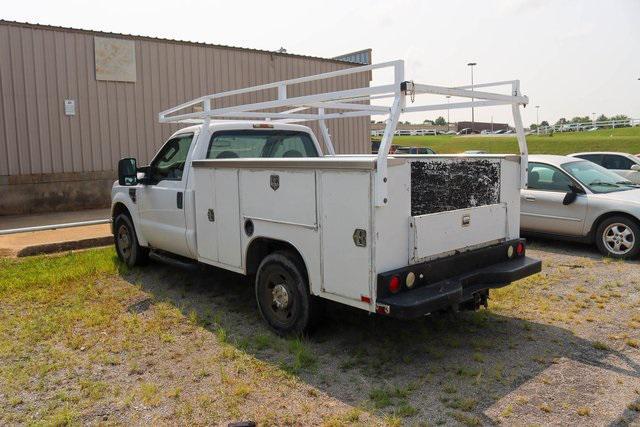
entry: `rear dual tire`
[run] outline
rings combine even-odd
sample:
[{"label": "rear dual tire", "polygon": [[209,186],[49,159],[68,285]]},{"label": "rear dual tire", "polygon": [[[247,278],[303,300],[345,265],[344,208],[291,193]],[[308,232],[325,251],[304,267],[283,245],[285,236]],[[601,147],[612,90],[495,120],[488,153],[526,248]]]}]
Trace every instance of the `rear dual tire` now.
[{"label": "rear dual tire", "polygon": [[255,281],[255,293],[259,311],[266,323],[280,336],[299,336],[309,333],[317,323],[320,314],[319,302],[310,293],[304,267],[298,257],[287,251],[277,251],[266,256],[259,265]]}]

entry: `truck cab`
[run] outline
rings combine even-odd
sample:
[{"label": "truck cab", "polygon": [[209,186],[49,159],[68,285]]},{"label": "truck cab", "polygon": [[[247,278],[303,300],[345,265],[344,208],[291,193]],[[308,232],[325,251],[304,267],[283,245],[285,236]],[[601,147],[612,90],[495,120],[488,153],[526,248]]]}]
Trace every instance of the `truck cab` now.
[{"label": "truck cab", "polygon": [[[441,156],[437,155],[388,155],[390,143],[407,94],[455,91],[459,95],[483,99],[481,93],[458,89],[412,86],[396,76],[397,84],[385,86],[394,102],[388,111],[390,116],[378,155],[336,155],[324,120],[379,113],[379,107],[350,102],[354,90],[286,98],[286,86],[390,65],[401,74],[400,61],[386,64],[366,66],[244,89],[248,92],[277,88],[278,100],[212,110],[211,103],[221,97],[235,95],[238,91],[206,96],[161,113],[160,121],[198,124],[176,131],[163,145],[148,166],[139,167],[133,158],[122,159],[118,166],[119,177],[112,190],[113,233],[118,256],[131,267],[146,260],[149,254],[181,262],[204,263],[252,277],[260,313],[275,332],[283,335],[304,333],[318,320],[319,304],[323,298],[362,309],[370,313],[407,319],[454,307],[475,309],[487,304],[489,290],[540,271],[540,262],[525,256],[525,241],[519,237],[519,194],[526,163],[526,144],[522,155]],[[484,96],[516,107],[527,99],[513,94]],[[313,119],[319,120],[323,145],[310,128],[299,123]],[[252,118],[240,121],[216,120],[227,116]],[[374,87],[357,90],[361,94],[382,92]],[[203,111],[177,114],[198,104]],[[281,113],[272,112],[275,107],[294,107]],[[313,107],[317,114],[298,112]],[[349,111],[325,112],[331,108]]]}]

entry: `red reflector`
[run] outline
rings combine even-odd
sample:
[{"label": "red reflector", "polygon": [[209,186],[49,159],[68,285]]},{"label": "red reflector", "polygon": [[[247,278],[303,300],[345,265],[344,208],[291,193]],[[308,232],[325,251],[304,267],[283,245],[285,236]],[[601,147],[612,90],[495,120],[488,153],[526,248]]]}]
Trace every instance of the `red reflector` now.
[{"label": "red reflector", "polygon": [[273,128],[274,126],[270,124],[266,124],[262,123],[264,124],[253,124],[253,128]]},{"label": "red reflector", "polygon": [[398,276],[393,276],[390,280],[388,287],[388,290],[392,293],[396,293],[400,290],[401,286],[400,279]]},{"label": "red reflector", "polygon": [[387,305],[381,304],[377,304],[376,308],[376,312],[379,314],[383,314],[388,315],[390,312],[390,307]]},{"label": "red reflector", "polygon": [[369,296],[361,295],[361,300],[362,302],[371,303],[371,298]]},{"label": "red reflector", "polygon": [[521,242],[519,242],[516,247],[516,252],[520,257],[524,252],[525,247],[524,244]]}]

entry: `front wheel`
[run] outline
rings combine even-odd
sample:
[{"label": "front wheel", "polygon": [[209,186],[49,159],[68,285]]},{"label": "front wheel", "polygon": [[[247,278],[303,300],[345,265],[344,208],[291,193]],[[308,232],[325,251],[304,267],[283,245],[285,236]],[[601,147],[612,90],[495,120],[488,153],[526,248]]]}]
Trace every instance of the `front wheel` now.
[{"label": "front wheel", "polygon": [[604,220],[598,227],[596,233],[596,243],[598,248],[603,255],[615,258],[627,259],[637,256],[640,252],[640,229],[637,223],[629,218],[621,216],[616,216]]},{"label": "front wheel", "polygon": [[265,257],[258,268],[255,283],[255,290],[259,311],[266,322],[278,335],[285,336],[292,335],[297,336],[308,332],[314,324],[317,317],[317,303],[310,294],[308,285],[302,265],[293,254],[278,251]]},{"label": "front wheel", "polygon": [[128,215],[124,214],[120,214],[115,218],[114,225],[114,241],[118,258],[129,267],[144,264],[148,258],[148,249],[139,245],[133,224]]}]

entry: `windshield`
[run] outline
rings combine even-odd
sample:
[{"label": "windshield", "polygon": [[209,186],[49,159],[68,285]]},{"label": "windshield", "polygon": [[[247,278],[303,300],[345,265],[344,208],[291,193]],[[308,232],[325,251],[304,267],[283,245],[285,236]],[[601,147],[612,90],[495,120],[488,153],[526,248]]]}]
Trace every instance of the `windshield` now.
[{"label": "windshield", "polygon": [[581,183],[586,186],[594,193],[607,193],[632,189],[637,187],[629,181],[622,177],[594,163],[587,161],[575,161],[577,162],[564,163],[561,167],[567,172]]}]

